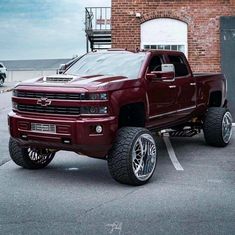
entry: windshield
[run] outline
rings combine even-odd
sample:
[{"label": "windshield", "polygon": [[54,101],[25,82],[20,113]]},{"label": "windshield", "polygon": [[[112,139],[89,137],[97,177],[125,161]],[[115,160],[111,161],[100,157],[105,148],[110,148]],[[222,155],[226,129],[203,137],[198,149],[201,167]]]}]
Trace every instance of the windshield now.
[{"label": "windshield", "polygon": [[79,75],[81,76],[100,75],[123,76],[131,78],[136,79],[139,73],[142,64],[144,60],[145,54],[141,53],[137,54],[138,53],[91,53],[84,56],[80,59],[70,68],[66,72],[66,74]]}]

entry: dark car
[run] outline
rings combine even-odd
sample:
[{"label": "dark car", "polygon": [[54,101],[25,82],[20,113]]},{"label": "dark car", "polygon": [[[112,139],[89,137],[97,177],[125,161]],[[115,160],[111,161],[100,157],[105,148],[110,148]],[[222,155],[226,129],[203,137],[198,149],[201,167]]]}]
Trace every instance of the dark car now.
[{"label": "dark car", "polygon": [[3,63],[0,63],[0,86],[3,86],[4,81],[5,82],[7,70],[5,66],[4,67]]}]

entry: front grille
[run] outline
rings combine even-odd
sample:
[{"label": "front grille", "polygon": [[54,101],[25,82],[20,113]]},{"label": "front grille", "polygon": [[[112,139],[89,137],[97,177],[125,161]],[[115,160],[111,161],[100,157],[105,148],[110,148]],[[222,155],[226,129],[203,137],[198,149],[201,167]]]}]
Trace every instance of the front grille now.
[{"label": "front grille", "polygon": [[42,97],[50,99],[54,99],[71,100],[80,100],[85,98],[85,94],[77,93],[49,93],[35,92],[31,92],[15,91],[14,95],[18,97],[27,98],[42,98]]},{"label": "front grille", "polygon": [[79,115],[80,113],[80,107],[69,107],[51,106],[52,105],[48,106],[32,105],[28,105],[18,104],[17,108],[19,111],[30,112],[47,113],[52,114],[56,114],[73,115]]}]

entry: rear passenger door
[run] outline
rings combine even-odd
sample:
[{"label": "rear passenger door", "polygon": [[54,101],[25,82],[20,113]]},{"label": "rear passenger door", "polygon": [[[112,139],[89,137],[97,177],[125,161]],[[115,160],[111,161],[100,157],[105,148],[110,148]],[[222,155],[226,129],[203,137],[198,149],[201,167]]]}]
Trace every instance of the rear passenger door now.
[{"label": "rear passenger door", "polygon": [[181,55],[168,55],[168,59],[170,64],[174,64],[175,70],[175,84],[177,88],[178,92],[177,99],[178,108],[177,112],[177,116],[184,116],[191,113],[196,107],[196,83],[195,79],[192,75],[191,71],[188,69],[188,65],[185,57]]}]

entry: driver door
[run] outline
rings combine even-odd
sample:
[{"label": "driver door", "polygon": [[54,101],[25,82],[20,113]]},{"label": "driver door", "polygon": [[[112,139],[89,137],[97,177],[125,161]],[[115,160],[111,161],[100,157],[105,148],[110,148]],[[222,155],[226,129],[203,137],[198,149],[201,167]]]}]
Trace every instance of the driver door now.
[{"label": "driver door", "polygon": [[[178,90],[175,84],[175,79],[154,79],[150,80],[147,80],[147,90],[149,105],[149,117],[150,125],[160,125],[168,123],[174,120],[174,113],[176,113],[178,108],[177,101]],[[151,73],[153,71],[161,71],[161,67],[164,62],[163,56],[159,55],[160,56],[155,56],[151,59],[149,64],[147,73]]]}]

